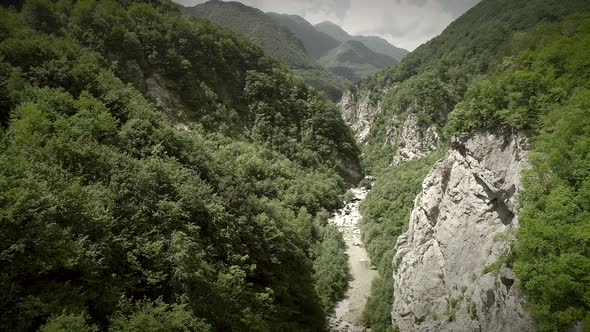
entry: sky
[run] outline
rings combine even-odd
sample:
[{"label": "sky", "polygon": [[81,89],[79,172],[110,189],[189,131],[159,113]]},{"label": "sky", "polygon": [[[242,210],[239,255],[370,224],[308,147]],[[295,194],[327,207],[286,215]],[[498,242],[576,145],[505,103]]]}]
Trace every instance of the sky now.
[{"label": "sky", "polygon": [[[441,33],[451,22],[481,0],[238,0],[247,5],[258,8],[265,12],[275,12],[283,14],[293,14],[301,16],[313,24],[328,20],[340,26],[351,35],[371,35],[383,37],[394,45],[412,51],[418,46]],[[207,0],[173,0],[183,5],[190,6],[205,2]]]}]

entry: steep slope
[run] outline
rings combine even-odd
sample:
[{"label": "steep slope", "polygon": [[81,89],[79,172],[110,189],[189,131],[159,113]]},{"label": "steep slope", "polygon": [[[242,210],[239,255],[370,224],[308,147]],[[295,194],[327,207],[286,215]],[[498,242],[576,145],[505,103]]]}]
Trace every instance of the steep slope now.
[{"label": "steep slope", "polygon": [[325,327],[325,315],[342,294],[347,275],[342,240],[337,230],[327,225],[327,210],[339,207],[344,186],[344,170],[358,164],[358,153],[351,135],[332,103],[244,38],[199,19],[184,20],[170,1],[90,1],[60,2],[37,0],[26,2],[21,12],[0,7],[0,204],[0,263],[7,268],[0,270],[0,331],[33,331],[156,330],[167,331],[319,331]]},{"label": "steep slope", "polygon": [[577,324],[579,330],[584,328],[582,322],[590,311],[590,302],[583,297],[590,291],[590,253],[588,246],[590,235],[584,231],[588,226],[588,213],[587,186],[590,180],[590,145],[587,139],[590,129],[587,113],[590,101],[590,59],[584,55],[590,51],[590,11],[574,15],[559,23],[541,25],[527,33],[515,36],[513,56],[510,65],[503,66],[483,80],[470,87],[465,98],[450,115],[448,127],[454,131],[466,131],[502,126],[527,133],[534,138],[529,168],[524,174],[520,219],[514,247],[514,255],[499,261],[512,263],[528,301],[528,307],[541,331],[566,330]]},{"label": "steep slope", "polygon": [[358,41],[362,43],[366,46],[373,51],[377,53],[386,55],[393,58],[399,62],[404,58],[410,53],[408,50],[401,48],[395,46],[391,44],[386,40],[380,37],[376,36],[352,36],[352,40]]},{"label": "steep slope", "polygon": [[525,302],[522,292],[515,284],[516,279],[510,265],[496,262],[510,254],[510,248],[515,229],[518,224],[516,198],[521,189],[520,172],[524,169],[528,146],[526,138],[506,131],[482,131],[466,137],[458,138],[447,155],[435,164],[423,184],[423,189],[416,199],[409,223],[409,230],[398,238],[393,262],[394,270],[394,300],[392,308],[392,317],[400,331],[440,331],[463,330],[501,331],[531,331],[533,327],[532,319],[525,309]]},{"label": "steep slope", "polygon": [[[429,128],[436,127],[439,132],[446,122],[447,116],[463,97],[470,82],[493,69],[510,50],[509,42],[513,33],[527,29],[542,21],[555,21],[577,11],[587,10],[590,6],[587,2],[579,0],[570,0],[559,2],[539,0],[534,2],[518,1],[483,1],[475,6],[445,29],[442,34],[416,49],[397,66],[359,83],[345,93],[340,105],[344,117],[350,119],[349,125],[354,128],[359,128],[357,138],[369,143],[365,149],[367,166],[381,168],[390,164],[394,158],[398,146],[388,137],[392,132],[399,131],[410,113],[416,114],[420,120],[421,132],[426,132]],[[360,109],[370,109],[371,116],[361,117],[356,115]],[[355,119],[362,119],[362,123],[354,123]]]},{"label": "steep slope", "polygon": [[267,13],[275,22],[285,27],[295,35],[298,39],[302,41],[307,53],[316,59],[324,55],[329,51],[339,46],[341,42],[318,30],[310,23],[301,17],[296,15],[292,15],[272,13]]},{"label": "steep slope", "polygon": [[385,68],[392,66],[398,63],[396,60],[388,56],[373,52],[362,43],[354,40],[343,42],[343,43],[330,51],[319,59],[319,63],[332,72],[353,82],[356,82],[362,79],[370,76]]},{"label": "steep slope", "polygon": [[[444,32],[409,55],[397,66],[359,83],[344,96],[340,106],[344,117],[355,130],[363,146],[366,166],[377,176],[374,195],[368,194],[364,211],[367,244],[372,261],[385,261],[379,272],[392,271],[395,284],[393,291],[386,281],[375,283],[366,313],[373,331],[384,331],[391,327],[392,317],[401,331],[481,328],[498,330],[530,327],[529,313],[535,320],[534,329],[550,331],[565,329],[584,319],[590,307],[581,296],[590,286],[585,277],[590,271],[587,247],[572,238],[584,238],[582,220],[587,207],[581,200],[586,173],[578,173],[587,163],[587,144],[580,141],[585,121],[581,116],[589,80],[587,50],[587,15],[590,5],[587,1],[489,1],[484,0],[450,25]],[[511,172],[522,167],[523,146],[517,143],[522,136],[535,137],[555,135],[555,141],[570,140],[579,147],[575,153],[560,158],[577,160],[564,174],[559,171],[554,154],[570,150],[532,140],[534,176],[523,182]],[[401,202],[394,196],[397,183],[421,181],[420,174],[408,174],[407,167],[428,162],[433,150],[446,150],[451,135],[460,134],[443,161],[438,162],[422,185],[422,193],[415,202]],[[398,220],[397,211],[413,209],[410,228],[400,240],[394,265],[387,257],[397,238],[409,227]],[[560,203],[550,208],[549,201],[562,199],[561,182],[572,199],[571,215],[558,217],[553,211],[564,211]],[[553,123],[559,118],[563,125],[579,116],[571,137],[565,128],[558,134]],[[513,214],[518,217],[520,226],[515,235],[494,235],[516,226],[515,219],[505,224],[500,222]],[[514,191],[522,189],[525,209],[514,209]],[[475,271],[475,279],[464,281],[456,271]],[[474,242],[489,249],[486,253],[470,248]],[[388,230],[383,236],[375,236],[376,229]],[[544,180],[554,176],[560,177],[554,182]],[[580,178],[569,177],[574,173],[580,174]],[[560,229],[558,235],[548,229]]]},{"label": "steep slope", "polygon": [[[363,42],[357,41],[352,37],[339,41],[319,31],[308,22],[299,16],[291,15],[280,15],[271,13],[270,15],[277,23],[282,25],[289,29],[294,35],[302,41],[309,54],[315,57],[322,66],[337,75],[352,82],[356,82],[372,75],[383,69],[390,67],[398,63],[395,59],[386,55],[372,51]],[[376,39],[368,37],[373,43]]]},{"label": "steep slope", "polygon": [[352,36],[337,25],[329,21],[325,21],[315,25],[316,29],[342,42],[353,40],[358,41],[362,43],[371,50],[376,53],[386,55],[393,58],[399,62],[411,52],[408,51],[390,44],[389,42],[382,38],[377,36]]},{"label": "steep slope", "polygon": [[351,37],[348,33],[339,26],[329,21],[325,21],[315,25],[316,28],[320,31],[342,42],[349,40]]},{"label": "steep slope", "polygon": [[336,100],[341,96],[343,90],[348,86],[348,82],[326,70],[307,54],[305,47],[301,41],[286,28],[274,22],[274,20],[259,10],[242,4],[238,2],[228,2],[214,0],[192,7],[179,7],[185,17],[200,17],[208,19],[217,24],[239,34],[244,35],[282,63],[299,74],[310,84],[327,93],[331,99]]}]

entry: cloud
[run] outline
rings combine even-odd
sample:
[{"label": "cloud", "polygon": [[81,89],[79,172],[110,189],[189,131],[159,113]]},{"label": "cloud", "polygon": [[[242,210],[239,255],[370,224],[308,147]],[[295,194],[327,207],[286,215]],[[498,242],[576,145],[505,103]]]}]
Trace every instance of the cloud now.
[{"label": "cloud", "polygon": [[[300,15],[313,24],[328,20],[337,24],[352,35],[375,35],[383,37],[396,46],[412,50],[418,46],[441,33],[447,25],[474,5],[481,0],[239,0],[245,4],[258,8],[266,12],[273,12]],[[204,0],[174,0],[184,5],[194,5],[204,2]]]},{"label": "cloud", "polygon": [[315,0],[291,0],[287,1],[273,0],[242,0],[240,1],[246,4],[258,8],[266,12],[275,12],[283,14],[293,14],[301,16],[313,24],[315,24],[327,20],[338,22],[340,22],[350,7],[350,0],[323,0],[319,1]]}]

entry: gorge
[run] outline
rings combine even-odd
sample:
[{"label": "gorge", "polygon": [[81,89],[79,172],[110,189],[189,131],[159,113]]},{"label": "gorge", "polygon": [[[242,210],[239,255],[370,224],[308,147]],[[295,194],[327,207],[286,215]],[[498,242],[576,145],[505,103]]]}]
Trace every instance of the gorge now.
[{"label": "gorge", "polygon": [[[0,14],[0,331],[373,331],[582,331],[590,326],[590,2],[584,0],[480,0],[437,35],[409,53],[376,36],[354,36],[330,21],[312,25],[306,17],[263,11],[240,2],[189,1],[186,7],[168,0],[29,0],[1,3]],[[424,6],[442,6],[451,4],[430,0]]]}]

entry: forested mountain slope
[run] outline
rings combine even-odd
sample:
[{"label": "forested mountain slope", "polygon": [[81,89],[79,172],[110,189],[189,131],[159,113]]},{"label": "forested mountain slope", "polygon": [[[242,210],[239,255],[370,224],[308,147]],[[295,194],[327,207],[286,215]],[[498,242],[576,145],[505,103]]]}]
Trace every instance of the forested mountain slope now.
[{"label": "forested mountain slope", "polygon": [[310,23],[301,17],[296,15],[281,14],[275,13],[267,13],[275,22],[287,28],[300,40],[301,40],[308,54],[316,59],[320,57],[341,44],[341,42],[324,33],[319,31]]},{"label": "forested mountain slope", "polygon": [[386,55],[393,58],[399,62],[410,53],[410,52],[402,48],[397,47],[391,44],[386,40],[380,37],[374,36],[351,36],[339,26],[329,21],[325,21],[315,25],[316,29],[344,43],[351,40],[358,41],[362,43],[371,50],[376,53]]},{"label": "forested mountain slope", "polygon": [[[357,132],[357,138],[363,142],[364,163],[378,179],[363,208],[365,241],[372,260],[380,263],[380,275],[394,274],[395,290],[390,280],[377,280],[365,314],[374,331],[384,331],[391,327],[391,311],[401,330],[490,327],[496,317],[508,314],[522,302],[535,321],[534,329],[544,331],[563,330],[584,319],[590,307],[585,297],[590,286],[586,277],[590,272],[587,229],[588,207],[584,200],[588,178],[587,112],[588,66],[588,14],[590,2],[577,0],[559,1],[498,1],[484,0],[450,25],[444,32],[409,55],[398,65],[356,85],[340,103],[344,116]],[[529,158],[532,169],[521,174],[507,176],[507,170],[515,170],[523,158]],[[477,250],[467,249],[474,236],[490,253],[480,256]],[[452,274],[461,269],[477,271],[470,280],[461,280]],[[428,167],[434,162],[432,152],[445,153],[442,161],[438,162],[424,182]],[[427,270],[434,271],[426,285],[416,278]],[[423,295],[434,293],[448,302],[438,304]],[[483,230],[487,222],[498,227]],[[515,161],[513,166],[500,166],[511,160]],[[516,324],[520,322],[506,320],[499,323]],[[510,158],[501,155],[513,151]],[[514,206],[515,196],[521,202]],[[508,229],[521,225],[518,231]],[[415,202],[413,194],[420,194]]]},{"label": "forested mountain slope", "polygon": [[331,102],[245,39],[200,19],[183,20],[175,4],[168,1],[64,1],[28,0],[20,11],[0,7],[0,262],[4,268],[0,271],[0,330],[17,331],[161,330],[166,331],[315,331],[323,329],[325,313],[330,311],[346,283],[346,261],[339,232],[326,224],[327,210],[339,206],[346,179],[353,181],[359,178],[358,153],[351,134]]},{"label": "forested mountain slope", "polygon": [[399,62],[388,56],[373,52],[362,43],[358,41],[350,40],[341,44],[324,55],[318,60],[323,66],[339,76],[344,77],[353,82],[355,82],[375,74],[381,70],[395,65]]},{"label": "forested mountain slope", "polygon": [[236,33],[243,35],[253,41],[268,53],[292,70],[299,74],[310,84],[320,90],[326,92],[334,100],[338,100],[343,92],[348,86],[349,82],[331,73],[316,62],[307,52],[302,42],[291,32],[285,27],[276,23],[272,18],[259,10],[236,2],[228,2],[214,0],[192,7],[179,7],[185,17],[201,17],[206,18],[219,25],[229,29]]},{"label": "forested mountain slope", "polygon": [[[322,66],[340,77],[352,82],[356,82],[389,67],[396,65],[407,52],[402,55],[394,52],[397,58],[390,55],[390,50],[400,50],[379,37],[351,36],[335,25],[335,29],[339,29],[345,37],[337,35],[333,38],[324,33],[301,17],[294,15],[284,15],[268,13],[277,23],[286,27],[298,38],[302,41],[308,53],[316,59]],[[375,52],[374,48],[380,50]]]},{"label": "forested mountain slope", "polygon": [[[527,1],[483,1],[448,26],[442,34],[416,49],[397,66],[356,84],[342,100],[341,107],[348,122],[360,133],[365,129],[369,143],[365,150],[367,155],[366,162],[368,167],[381,167],[389,165],[398,151],[397,146],[404,140],[398,137],[405,125],[413,125],[404,121],[413,113],[418,119],[419,131],[426,140],[433,141],[431,133],[438,132],[437,137],[446,122],[447,116],[463,97],[470,83],[486,74],[502,61],[503,57],[510,55],[511,38],[514,33],[528,29],[540,22],[548,22],[557,21],[568,15],[588,9],[590,5],[585,1],[578,0],[554,1],[545,0]],[[418,150],[415,154],[397,155],[400,160],[423,155]],[[423,147],[423,151],[427,154],[431,147]],[[358,115],[356,110],[367,110]],[[370,117],[367,119],[359,118],[359,115]],[[359,119],[365,125],[359,124]]]}]

